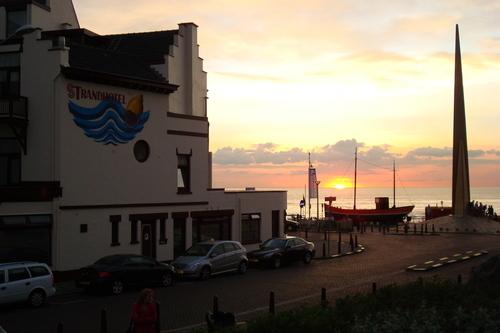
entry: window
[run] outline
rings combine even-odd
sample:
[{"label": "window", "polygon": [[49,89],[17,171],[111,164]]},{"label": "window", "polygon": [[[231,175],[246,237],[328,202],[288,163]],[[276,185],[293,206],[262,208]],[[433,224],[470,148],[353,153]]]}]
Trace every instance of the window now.
[{"label": "window", "polygon": [[111,235],[111,246],[118,246],[120,245],[119,240],[119,224],[121,220],[121,215],[111,215],[110,217],[110,221],[112,230]]},{"label": "window", "polygon": [[10,10],[12,11],[7,11],[7,27],[6,25],[7,37],[8,37],[15,33],[17,29],[18,29],[22,26],[27,24],[27,19],[26,10]]},{"label": "window", "polygon": [[190,155],[182,154],[177,155],[178,160],[177,175],[177,189],[178,193],[190,193]]},{"label": "window", "polygon": [[147,142],[143,140],[138,140],[134,145],[133,149],[134,155],[137,161],[141,163],[145,162],[148,158],[150,154],[150,150],[149,146]]},{"label": "window", "polygon": [[47,269],[46,267],[40,266],[34,266],[28,268],[30,272],[32,277],[46,276],[51,274],[50,273]]},{"label": "window", "polygon": [[226,217],[202,218],[193,218],[193,229],[192,238],[193,244],[199,242],[207,240],[231,240],[231,217],[225,216]]},{"label": "window", "polygon": [[223,244],[224,246],[224,250],[226,253],[236,251],[240,249],[234,244],[232,243],[225,243]]},{"label": "window", "polygon": [[254,214],[242,214],[241,223],[242,236],[241,237],[243,244],[249,244],[260,243],[260,235],[261,215],[253,213]]},{"label": "window", "polygon": [[88,231],[88,225],[86,224],[80,224],[80,233],[87,233]]},{"label": "window", "polygon": [[8,281],[10,282],[28,279],[30,278],[30,276],[26,268],[22,267],[23,268],[19,268],[9,269],[8,272],[8,277],[9,275]]},{"label": "window", "polygon": [[0,284],[6,283],[5,282],[5,272],[2,270],[0,270]]},{"label": "window", "polygon": [[131,239],[130,243],[133,244],[138,244],[138,235],[137,231],[138,221],[136,220],[131,220]]},{"label": "window", "polygon": [[212,250],[211,255],[216,256],[220,255],[224,253],[224,244],[220,244],[218,245]]},{"label": "window", "polygon": [[0,139],[0,186],[5,185],[14,185],[19,183],[21,179],[21,153],[20,148],[18,144],[15,139]]}]

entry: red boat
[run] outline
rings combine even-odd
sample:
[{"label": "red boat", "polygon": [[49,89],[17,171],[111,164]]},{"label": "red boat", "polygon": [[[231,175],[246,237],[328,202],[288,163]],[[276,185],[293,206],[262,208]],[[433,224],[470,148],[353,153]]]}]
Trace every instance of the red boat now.
[{"label": "red boat", "polygon": [[332,206],[331,204],[325,203],[325,218],[333,217],[336,221],[340,221],[350,219],[355,223],[364,222],[379,222],[391,224],[402,222],[407,216],[413,210],[414,206],[406,206],[383,209],[348,209]]},{"label": "red boat", "polygon": [[354,197],[354,205],[353,209],[347,209],[333,206],[331,201],[335,201],[335,197],[326,197],[324,206],[325,212],[325,217],[329,218],[333,217],[336,221],[344,221],[350,218],[354,224],[362,222],[380,222],[386,224],[394,224],[399,222],[403,222],[404,219],[409,220],[408,215],[412,211],[414,207],[413,205],[409,206],[395,207],[395,163],[393,166],[393,182],[394,204],[392,208],[389,208],[389,197],[379,197],[375,198],[376,209],[356,209],[356,193],[357,171],[357,150],[356,148],[355,159]]}]

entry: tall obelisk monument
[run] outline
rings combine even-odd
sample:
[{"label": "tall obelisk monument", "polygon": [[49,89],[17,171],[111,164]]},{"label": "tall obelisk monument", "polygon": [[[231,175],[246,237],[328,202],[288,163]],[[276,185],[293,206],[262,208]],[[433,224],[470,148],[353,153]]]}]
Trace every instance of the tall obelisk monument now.
[{"label": "tall obelisk monument", "polygon": [[454,104],[453,144],[453,172],[452,199],[453,215],[460,217],[464,216],[466,213],[467,206],[470,201],[470,192],[469,175],[468,154],[466,128],[462,71],[458,24],[456,26],[456,39],[455,62]]}]

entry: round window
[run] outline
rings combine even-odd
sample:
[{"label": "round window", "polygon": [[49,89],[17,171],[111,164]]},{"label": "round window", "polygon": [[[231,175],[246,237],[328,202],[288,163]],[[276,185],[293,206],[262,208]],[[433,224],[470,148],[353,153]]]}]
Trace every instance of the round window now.
[{"label": "round window", "polygon": [[150,149],[148,144],[145,140],[140,140],[135,143],[134,148],[134,155],[137,161],[142,162],[140,163],[145,162],[148,158],[150,153]]}]

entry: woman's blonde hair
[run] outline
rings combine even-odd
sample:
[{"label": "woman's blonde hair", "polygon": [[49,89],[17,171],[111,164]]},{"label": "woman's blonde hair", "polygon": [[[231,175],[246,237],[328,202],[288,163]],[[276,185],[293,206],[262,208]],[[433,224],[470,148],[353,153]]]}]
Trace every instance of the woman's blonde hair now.
[{"label": "woman's blonde hair", "polygon": [[140,292],[138,297],[137,300],[137,304],[143,305],[147,303],[148,296],[152,298],[153,294],[153,290],[149,288],[145,288]]}]

